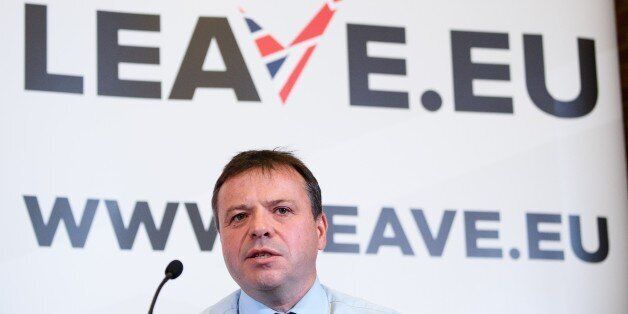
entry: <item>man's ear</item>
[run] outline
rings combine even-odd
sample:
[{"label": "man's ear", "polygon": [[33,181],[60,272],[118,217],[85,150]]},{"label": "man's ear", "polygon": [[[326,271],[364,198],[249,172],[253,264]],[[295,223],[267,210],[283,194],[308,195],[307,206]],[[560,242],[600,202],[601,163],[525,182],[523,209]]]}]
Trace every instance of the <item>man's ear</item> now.
[{"label": "man's ear", "polygon": [[326,216],[324,212],[323,211],[316,219],[316,224],[318,239],[318,248],[319,250],[323,250],[325,248],[327,240],[326,235],[328,224]]}]

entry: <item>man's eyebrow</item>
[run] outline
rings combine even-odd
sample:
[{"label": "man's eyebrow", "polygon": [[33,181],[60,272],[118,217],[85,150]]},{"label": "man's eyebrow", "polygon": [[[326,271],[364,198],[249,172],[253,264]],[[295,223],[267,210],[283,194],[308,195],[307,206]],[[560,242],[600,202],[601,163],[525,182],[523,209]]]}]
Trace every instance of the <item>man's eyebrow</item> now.
[{"label": "man's eyebrow", "polygon": [[226,212],[227,213],[228,213],[235,210],[247,210],[250,208],[246,205],[244,204],[240,204],[238,205],[232,206],[227,209]]},{"label": "man's eyebrow", "polygon": [[278,199],[276,200],[272,200],[264,202],[265,207],[272,207],[282,203],[288,203],[294,206],[295,202],[287,199]]}]

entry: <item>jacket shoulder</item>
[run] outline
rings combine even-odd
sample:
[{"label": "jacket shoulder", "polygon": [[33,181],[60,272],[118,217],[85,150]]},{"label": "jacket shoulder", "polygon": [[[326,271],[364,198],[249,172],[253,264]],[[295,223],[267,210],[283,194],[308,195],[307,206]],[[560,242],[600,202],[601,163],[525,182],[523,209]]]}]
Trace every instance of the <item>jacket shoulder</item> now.
[{"label": "jacket shoulder", "polygon": [[325,286],[322,286],[326,291],[331,310],[331,313],[336,313],[351,314],[355,313],[366,314],[400,314],[397,311],[378,305],[372,303],[365,300],[336,291]]},{"label": "jacket shoulder", "polygon": [[238,302],[240,295],[241,290],[237,290],[232,293],[221,300],[212,306],[208,308],[201,312],[201,314],[226,314],[237,313],[238,309]]}]

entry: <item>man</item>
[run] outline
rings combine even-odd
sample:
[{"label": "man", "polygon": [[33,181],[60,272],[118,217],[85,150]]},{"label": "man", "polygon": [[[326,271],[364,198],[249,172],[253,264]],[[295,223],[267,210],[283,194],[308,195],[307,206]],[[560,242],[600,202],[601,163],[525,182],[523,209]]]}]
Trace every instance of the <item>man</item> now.
[{"label": "man", "polygon": [[202,313],[209,314],[290,313],[299,314],[344,313],[397,313],[391,310],[332,290],[320,284],[317,278],[316,267],[317,252],[326,246],[327,219],[322,211],[321,192],[316,179],[307,167],[289,152],[262,150],[242,152],[235,156],[225,167],[215,186],[212,198],[212,207],[222,246],[224,260],[231,275],[241,288]]}]

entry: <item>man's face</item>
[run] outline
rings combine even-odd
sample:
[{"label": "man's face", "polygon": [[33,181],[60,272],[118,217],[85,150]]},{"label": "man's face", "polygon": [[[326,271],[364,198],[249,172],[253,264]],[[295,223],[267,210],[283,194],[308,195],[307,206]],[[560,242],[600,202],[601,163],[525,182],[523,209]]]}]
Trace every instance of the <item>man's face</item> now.
[{"label": "man's face", "polygon": [[274,170],[266,171],[253,169],[228,179],[221,188],[218,195],[218,218],[220,222],[220,233],[223,255],[230,274],[244,291],[263,291],[278,288],[295,288],[308,282],[313,282],[316,275],[316,258],[318,250],[322,250],[326,243],[327,222],[324,214],[314,220],[304,180],[296,171],[289,167],[278,167]]}]

